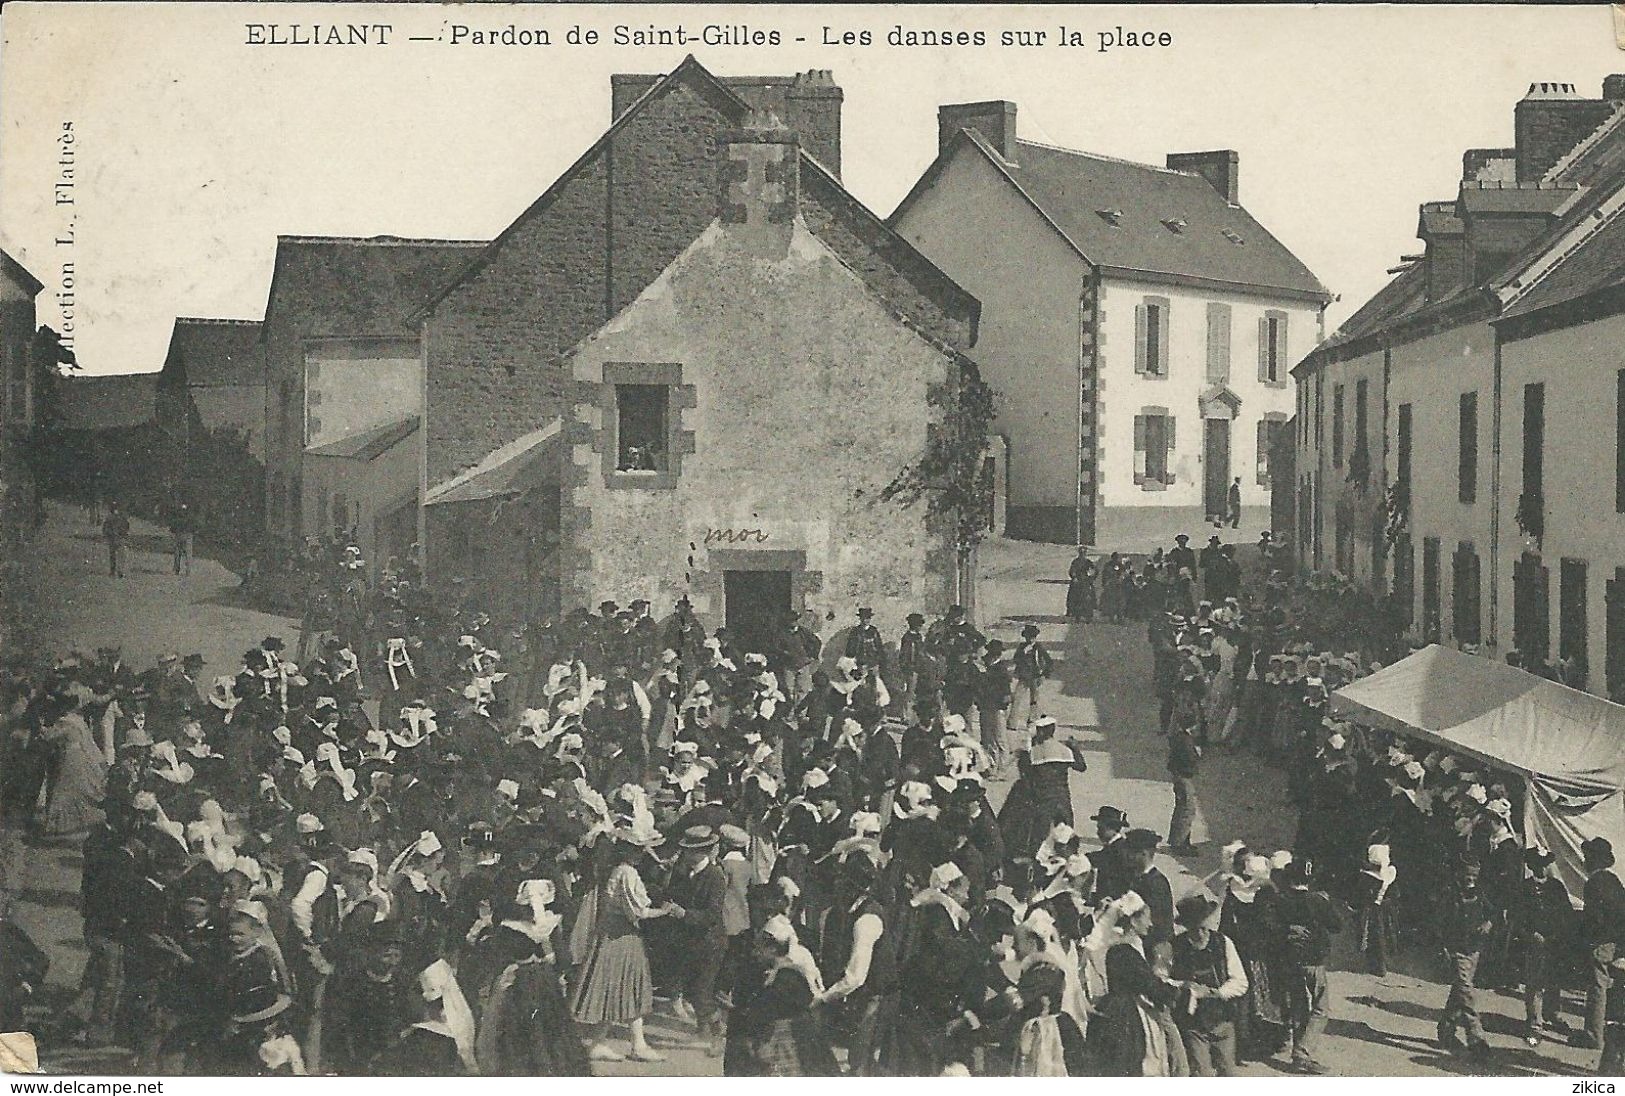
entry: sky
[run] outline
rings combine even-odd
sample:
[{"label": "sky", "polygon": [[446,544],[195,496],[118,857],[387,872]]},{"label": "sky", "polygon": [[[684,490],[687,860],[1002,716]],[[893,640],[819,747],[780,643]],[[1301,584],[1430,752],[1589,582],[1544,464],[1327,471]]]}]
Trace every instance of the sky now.
[{"label": "sky", "polygon": [[[1566,81],[1594,98],[1606,73],[1625,70],[1606,7],[1276,5],[1251,7],[722,6],[6,3],[0,23],[0,244],[44,281],[39,322],[61,326],[62,263],[72,262],[75,349],[87,373],[158,370],[175,315],[261,318],[278,234],[489,238],[500,232],[600,135],[609,122],[611,73],[669,71],[690,52],[719,76],[830,69],[843,89],[843,178],[852,193],[887,216],[935,156],[937,105],[998,98],[1016,102],[1022,138],[1160,165],[1168,151],[1237,149],[1241,202],[1339,297],[1327,312],[1331,328],[1384,284],[1399,255],[1414,252],[1418,203],[1454,197],[1463,149],[1511,145],[1514,105],[1534,81]],[[390,24],[387,46],[247,45],[254,24]],[[780,45],[613,45],[614,27],[722,27],[779,33]],[[448,41],[452,24],[548,30],[552,45],[479,46]],[[988,46],[888,46],[885,36],[897,28],[984,30]],[[74,132],[72,204],[57,204],[63,124]],[[1167,33],[1170,45],[1099,48],[1100,31]],[[1001,47],[1001,30],[1046,30],[1045,46]],[[870,30],[873,45],[823,45],[828,33]],[[1054,45],[1059,26],[1086,32],[1085,47]],[[567,44],[571,26],[601,33],[597,45]]]}]

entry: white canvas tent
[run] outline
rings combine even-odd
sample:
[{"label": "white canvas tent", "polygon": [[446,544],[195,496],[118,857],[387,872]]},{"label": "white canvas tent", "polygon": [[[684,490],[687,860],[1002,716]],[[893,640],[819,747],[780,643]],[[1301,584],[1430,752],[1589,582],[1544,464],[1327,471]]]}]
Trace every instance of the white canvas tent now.
[{"label": "white canvas tent", "polygon": [[1544,845],[1555,854],[1558,874],[1577,897],[1583,879],[1580,843],[1592,837],[1606,837],[1625,858],[1625,707],[1488,659],[1433,645],[1335,692],[1329,701],[1332,714],[1474,757],[1492,768],[1523,778],[1526,793],[1522,828],[1527,841]]}]

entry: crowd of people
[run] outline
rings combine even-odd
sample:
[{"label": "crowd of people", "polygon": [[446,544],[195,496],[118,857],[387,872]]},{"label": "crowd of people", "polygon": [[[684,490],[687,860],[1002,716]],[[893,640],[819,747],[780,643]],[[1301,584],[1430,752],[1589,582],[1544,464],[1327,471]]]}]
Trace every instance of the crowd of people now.
[{"label": "crowd of people", "polygon": [[[1385,972],[1399,931],[1434,932],[1452,958],[1452,990],[1439,1019],[1440,1041],[1487,1053],[1473,998],[1480,964],[1525,987],[1533,1043],[1554,1031],[1560,989],[1584,968],[1595,973],[1586,1031],[1613,1050],[1612,934],[1625,898],[1605,847],[1588,848],[1587,918],[1575,915],[1543,849],[1523,850],[1511,826],[1520,789],[1441,751],[1413,757],[1404,743],[1327,716],[1326,696],[1394,651],[1316,652],[1268,543],[1259,580],[1244,584],[1231,551],[1192,552],[1184,538],[1137,574],[1119,557],[1073,563],[1067,615],[1145,619],[1176,807],[1165,837],[1113,805],[1079,810],[1068,778],[1088,763],[1045,708],[1054,661],[1033,625],[1008,650],[953,607],[935,621],[916,613],[893,642],[861,606],[840,638],[824,642],[801,613],[748,645],[703,624],[685,598],[662,623],[643,600],[512,629],[430,595],[409,563],[371,582],[355,548],[326,553],[296,650],[269,636],[223,675],[175,652],[138,674],[112,648],[5,671],[4,820],[45,840],[82,841],[86,968],[78,996],[46,1041],[128,1046],[138,1073],[580,1075],[598,1063],[665,1058],[645,1026],[659,1006],[731,1075],[1229,1075],[1239,1062],[1285,1052],[1292,1069],[1320,1074],[1333,937],[1349,928],[1375,973]],[[1206,750],[1256,749],[1287,769],[1300,824],[1292,851],[1226,847],[1206,886],[1176,900],[1157,851],[1195,854],[1202,839],[1195,781]],[[987,787],[1014,778],[998,810]],[[1096,841],[1075,830],[1087,813]]]}]

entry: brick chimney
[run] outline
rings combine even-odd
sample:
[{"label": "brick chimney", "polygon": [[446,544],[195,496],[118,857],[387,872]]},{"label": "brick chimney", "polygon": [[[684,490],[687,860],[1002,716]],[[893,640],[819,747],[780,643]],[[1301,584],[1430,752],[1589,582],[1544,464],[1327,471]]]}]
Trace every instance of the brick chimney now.
[{"label": "brick chimney", "polygon": [[[844,92],[835,82],[831,70],[810,70],[791,76],[724,76],[716,78],[743,100],[754,111],[772,111],[797,137],[801,146],[839,178],[841,169],[841,129]],[[623,74],[611,75],[612,99],[612,119],[617,119],[663,77],[655,74]]]},{"label": "brick chimney", "polygon": [[773,112],[753,111],[742,128],[719,134],[722,154],[719,170],[719,219],[726,225],[736,228],[766,257],[782,257],[787,251],[799,203],[799,145],[797,137]]},{"label": "brick chimney", "polygon": [[1625,101],[1625,74],[1612,74],[1604,78],[1602,97],[1606,100],[1617,104]]},{"label": "brick chimney", "polygon": [[1005,161],[1012,163],[1017,162],[1017,104],[1001,100],[939,106],[938,114],[939,153],[945,150],[961,129],[974,129]]},{"label": "brick chimney", "polygon": [[834,81],[832,70],[809,70],[795,75],[786,91],[784,121],[798,137],[801,147],[839,178],[841,170],[841,123],[844,92]]},{"label": "brick chimney", "polygon": [[1423,257],[1426,297],[1429,302],[1440,300],[1465,285],[1470,274],[1464,224],[1457,212],[1457,203],[1453,201],[1425,202],[1420,208],[1417,235],[1426,245]]},{"label": "brick chimney", "polygon": [[1589,99],[1582,97],[1572,83],[1538,82],[1531,85],[1528,92],[1515,108],[1516,180],[1521,183],[1538,181],[1577,144],[1596,129],[1615,110],[1615,104],[1605,99]]},{"label": "brick chimney", "polygon": [[1513,148],[1497,148],[1493,149],[1469,149],[1463,155],[1462,181],[1516,183],[1517,150]]},{"label": "brick chimney", "polygon": [[1167,169],[1201,175],[1231,205],[1238,205],[1238,188],[1239,154],[1233,150],[1216,150],[1204,152],[1170,153],[1166,158]]}]

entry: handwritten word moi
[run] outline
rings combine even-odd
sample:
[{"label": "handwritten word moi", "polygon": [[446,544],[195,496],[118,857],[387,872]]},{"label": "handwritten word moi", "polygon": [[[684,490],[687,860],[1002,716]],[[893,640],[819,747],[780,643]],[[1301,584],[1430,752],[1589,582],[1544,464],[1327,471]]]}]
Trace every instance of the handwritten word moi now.
[{"label": "handwritten word moi", "polygon": [[720,529],[710,528],[705,531],[703,542],[706,546],[722,543],[764,543],[770,539],[771,534],[759,529]]}]

